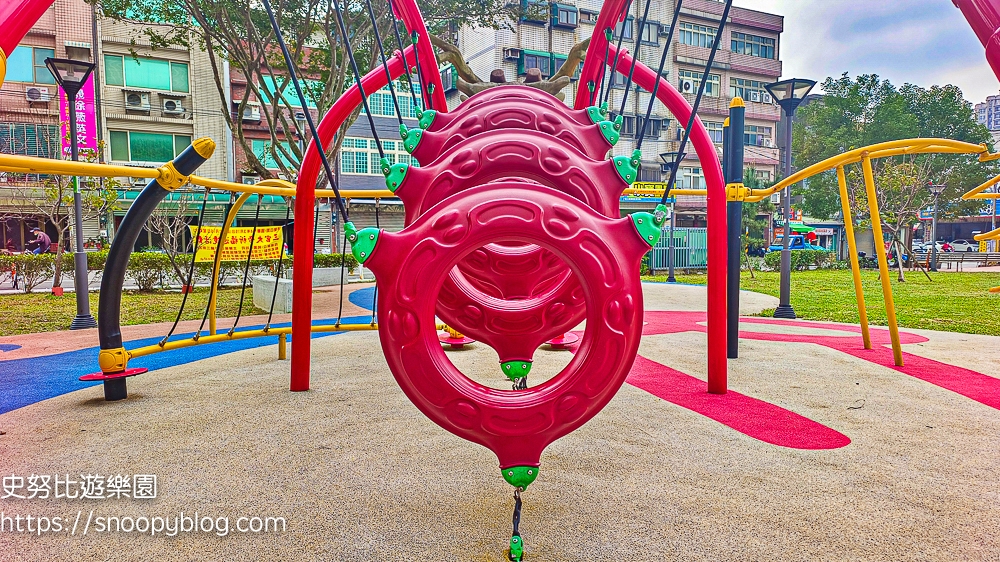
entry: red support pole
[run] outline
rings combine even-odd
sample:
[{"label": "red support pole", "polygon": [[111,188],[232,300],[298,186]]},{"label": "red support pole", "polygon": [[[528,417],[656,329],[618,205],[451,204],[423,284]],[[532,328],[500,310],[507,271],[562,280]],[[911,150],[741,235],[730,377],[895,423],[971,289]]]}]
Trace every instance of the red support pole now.
[{"label": "red support pole", "polygon": [[1000,0],[953,0],[956,6],[960,9],[986,49],[986,57],[995,74],[1000,78]]},{"label": "red support pole", "polygon": [[[725,394],[727,389],[726,327],[727,305],[726,283],[727,277],[727,202],[724,178],[714,144],[700,119],[696,117],[690,136],[690,140],[704,171],[708,194],[707,200],[708,244],[708,328],[708,392],[715,394]],[[660,80],[656,96],[680,122],[687,123],[693,110],[684,97],[676,91],[670,83],[641,62],[637,62],[633,74],[633,83],[651,92],[656,80]],[[607,42],[600,33],[595,33],[590,48],[589,54],[579,83],[585,87],[589,80],[595,80],[602,68],[591,63],[592,58],[601,58]],[[617,71],[627,75],[632,62],[632,56],[623,49],[620,58],[613,43],[609,48],[609,64],[617,63]],[[586,107],[587,99],[577,94],[577,108]],[[612,7],[606,4],[601,16],[605,15]],[[597,57],[593,52],[601,52]]]},{"label": "red support pole", "polygon": [[[313,247],[315,188],[322,164],[315,146],[317,139],[312,139],[305,153],[299,175],[296,194],[293,253],[295,268],[293,279],[293,294],[291,358],[291,391],[305,391],[309,389],[310,373],[312,285],[313,271]],[[355,83],[334,104],[317,127],[318,139],[322,146],[329,146],[340,127],[358,105],[362,103],[360,92]],[[377,91],[388,83],[382,66],[378,66],[361,79],[366,93]],[[388,61],[390,74],[394,79],[404,74],[404,64],[398,50]],[[404,55],[408,61],[413,61],[412,46],[406,48]]]},{"label": "red support pole", "polygon": [[0,49],[5,55],[9,55],[47,9],[53,4],[54,0],[8,0],[0,3],[0,26],[4,31],[0,38]]}]

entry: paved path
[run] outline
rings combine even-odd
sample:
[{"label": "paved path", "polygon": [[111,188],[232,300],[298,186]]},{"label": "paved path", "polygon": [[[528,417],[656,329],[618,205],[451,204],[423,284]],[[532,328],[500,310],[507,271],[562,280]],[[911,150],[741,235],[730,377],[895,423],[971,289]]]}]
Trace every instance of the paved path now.
[{"label": "paved path", "polygon": [[[996,560],[1000,551],[1000,497],[996,483],[1000,465],[1000,405],[987,403],[1000,380],[999,338],[905,329],[908,367],[892,368],[884,330],[875,330],[876,350],[862,350],[855,326],[745,318],[740,359],[730,362],[730,393],[722,397],[705,394],[704,288],[645,284],[646,323],[639,357],[627,383],[607,408],[581,429],[552,444],[543,455],[540,477],[525,493],[521,527],[530,560],[943,560]],[[133,380],[129,400],[105,404],[97,387],[81,390],[0,415],[0,474],[157,474],[157,500],[0,500],[0,511],[68,517],[67,530],[79,511],[81,530],[89,516],[192,516],[231,517],[230,535],[182,533],[177,537],[100,533],[0,534],[2,560],[500,560],[510,534],[512,500],[490,452],[439,429],[411,405],[387,370],[376,333],[350,333],[314,341],[311,392],[288,393],[288,362],[277,361],[273,346],[245,350],[196,361],[154,371]],[[477,345],[447,356],[471,378],[502,388],[493,351]],[[234,532],[237,516],[286,517],[286,531],[259,535]],[[553,376],[570,360],[571,352],[538,350],[532,380]],[[744,294],[745,313],[775,306],[770,296]]]}]

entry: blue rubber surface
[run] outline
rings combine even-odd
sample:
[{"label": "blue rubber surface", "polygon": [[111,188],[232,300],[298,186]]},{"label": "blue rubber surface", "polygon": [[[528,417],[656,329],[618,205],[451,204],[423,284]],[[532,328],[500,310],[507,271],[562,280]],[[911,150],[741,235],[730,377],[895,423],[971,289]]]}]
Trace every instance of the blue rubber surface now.
[{"label": "blue rubber surface", "polygon": [[[99,346],[47,356],[4,361],[0,359],[0,414],[73,391],[103,384],[99,382],[83,382],[78,380],[79,376],[98,371],[97,360]],[[229,341],[174,350],[129,360],[129,367],[145,367],[152,371],[239,351],[277,344],[277,336]],[[355,291],[348,299],[356,305],[370,307],[374,296],[374,287]],[[156,344],[162,339],[158,337],[127,341],[125,347],[134,348]],[[341,323],[348,324],[368,323],[372,319],[369,315],[344,318]],[[313,321],[317,325],[335,325],[335,319]],[[313,338],[333,336],[344,332],[312,334]],[[171,340],[190,338],[194,333],[174,335]],[[239,329],[261,329],[264,325],[242,327]],[[19,347],[4,343],[8,351]],[[290,326],[285,324],[272,324],[273,328]]]}]

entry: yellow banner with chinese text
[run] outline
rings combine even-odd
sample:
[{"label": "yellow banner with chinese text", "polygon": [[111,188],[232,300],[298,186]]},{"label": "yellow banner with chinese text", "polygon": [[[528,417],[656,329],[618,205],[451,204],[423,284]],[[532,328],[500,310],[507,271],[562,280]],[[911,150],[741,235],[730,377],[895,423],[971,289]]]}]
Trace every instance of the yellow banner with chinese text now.
[{"label": "yellow banner with chinese text", "polygon": [[[281,226],[261,226],[256,228],[256,233],[253,227],[231,227],[228,232],[226,242],[222,249],[222,261],[245,261],[250,254],[252,241],[252,260],[262,260],[279,259],[283,243],[283,232]],[[222,230],[221,227],[202,226],[199,239],[195,258],[195,262],[214,262]],[[190,226],[192,237],[198,236],[198,231],[197,225]]]}]

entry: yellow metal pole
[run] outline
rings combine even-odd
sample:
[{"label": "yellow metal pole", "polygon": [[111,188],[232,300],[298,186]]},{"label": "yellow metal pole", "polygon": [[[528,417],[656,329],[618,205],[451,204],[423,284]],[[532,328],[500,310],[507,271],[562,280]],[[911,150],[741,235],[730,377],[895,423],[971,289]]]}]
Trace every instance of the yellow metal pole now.
[{"label": "yellow metal pole", "polygon": [[850,208],[850,202],[847,190],[846,179],[843,166],[838,166],[837,173],[843,214],[854,285],[864,345],[865,349],[872,349],[862,282],[852,215]]},{"label": "yellow metal pole", "polygon": [[216,252],[213,266],[212,283],[210,290],[209,313],[209,325],[210,335],[216,335],[217,331],[217,317],[216,313],[217,297],[217,288],[219,280],[221,267],[221,259],[230,227],[235,220],[239,211],[253,193],[243,193],[238,197],[226,218],[221,230],[219,242],[216,246]]},{"label": "yellow metal pole", "polygon": [[895,366],[903,366],[903,361],[896,315],[883,236],[871,161],[866,155],[862,161],[868,201],[870,210],[875,249],[877,253],[882,287],[893,350]]},{"label": "yellow metal pole", "polygon": [[286,360],[287,356],[287,334],[281,333],[278,337],[278,356],[279,360]]}]

